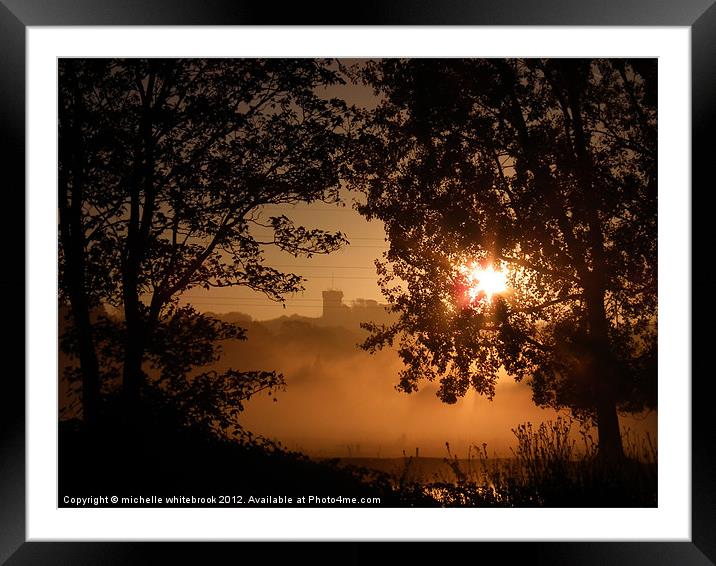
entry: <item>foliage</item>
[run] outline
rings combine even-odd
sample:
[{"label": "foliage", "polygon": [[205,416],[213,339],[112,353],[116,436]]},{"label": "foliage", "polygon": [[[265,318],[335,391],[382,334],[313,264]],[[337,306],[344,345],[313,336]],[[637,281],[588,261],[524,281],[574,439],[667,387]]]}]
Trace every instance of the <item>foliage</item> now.
[{"label": "foliage", "polygon": [[[251,371],[241,372],[229,369],[222,373],[209,369],[222,355],[222,342],[229,340],[246,340],[245,330],[237,325],[229,324],[198,312],[191,305],[173,309],[160,323],[147,347],[146,360],[147,385],[152,387],[143,393],[153,403],[160,405],[177,414],[177,418],[182,426],[196,427],[218,437],[244,439],[251,434],[239,425],[239,417],[245,402],[260,393],[275,395],[286,387],[283,375],[273,371]],[[121,370],[124,353],[122,336],[126,330],[122,319],[102,314],[95,319],[93,325],[101,374],[102,393],[109,403],[121,390]],[[77,350],[76,330],[68,319],[61,323],[60,347],[71,355]],[[75,364],[62,369],[70,389],[69,397],[76,399],[82,377],[80,368]],[[67,419],[79,413],[80,407],[73,404],[66,408],[61,418]]]},{"label": "foliage", "polygon": [[[195,418],[205,418],[207,407],[237,407],[254,392],[281,386],[281,378],[271,371],[206,373],[187,378],[190,367],[208,364],[219,354],[213,341],[244,337],[241,330],[179,306],[179,295],[195,288],[246,286],[276,301],[301,288],[302,277],[273,268],[264,262],[264,250],[270,245],[297,256],[330,253],[346,242],[343,234],[294,225],[289,216],[264,212],[269,205],[338,201],[346,134],[344,126],[348,110],[344,102],[317,95],[322,88],[343,81],[325,60],[302,59],[61,59],[59,65],[59,121],[60,295],[69,302],[77,329],[74,347],[80,358],[85,406],[92,400],[92,383],[96,391],[118,366],[97,362],[97,357],[114,357],[121,368],[123,392],[128,399],[137,399],[149,367],[160,370],[164,384],[179,398],[187,397],[190,388],[201,399]],[[110,326],[91,323],[87,313],[104,305],[120,309],[121,322]],[[113,348],[113,352],[97,352],[101,348]]]},{"label": "foliage", "polygon": [[[388,59],[370,63],[362,78],[374,88],[381,101],[376,111],[366,113],[361,143],[365,150],[354,166],[354,184],[367,195],[362,214],[384,221],[391,244],[384,261],[378,263],[382,291],[400,318],[391,326],[369,326],[373,333],[363,346],[370,351],[395,343],[405,364],[398,389],[415,392],[421,379],[439,380],[438,397],[453,404],[471,388],[492,398],[500,368],[531,385],[537,405],[571,408],[577,417],[600,416],[611,427],[612,441],[619,442],[614,407],[633,412],[656,405],[656,205],[656,70],[655,61],[615,60]],[[489,302],[465,303],[461,267],[472,262],[508,269],[508,291]]]}]

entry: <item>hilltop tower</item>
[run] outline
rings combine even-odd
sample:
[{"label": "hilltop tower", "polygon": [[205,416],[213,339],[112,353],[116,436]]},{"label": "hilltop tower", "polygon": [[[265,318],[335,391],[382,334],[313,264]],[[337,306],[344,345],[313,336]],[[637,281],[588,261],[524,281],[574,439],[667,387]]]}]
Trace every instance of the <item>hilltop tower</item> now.
[{"label": "hilltop tower", "polygon": [[343,305],[342,303],[343,291],[331,289],[332,290],[326,290],[322,292],[323,300],[323,312],[322,317],[325,319],[332,319],[337,318]]}]

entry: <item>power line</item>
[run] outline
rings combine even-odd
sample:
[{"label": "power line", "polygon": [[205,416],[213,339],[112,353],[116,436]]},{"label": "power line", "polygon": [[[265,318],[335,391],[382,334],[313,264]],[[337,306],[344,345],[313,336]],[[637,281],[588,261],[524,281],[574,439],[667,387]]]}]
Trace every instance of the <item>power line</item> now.
[{"label": "power line", "polygon": [[[205,302],[194,303],[203,306],[207,306],[211,305],[224,307],[234,305],[238,308],[252,308],[275,307],[283,307],[283,304],[276,303],[254,304],[244,304],[240,303],[238,304],[230,302],[229,303]],[[338,306],[324,305],[294,305],[286,304],[286,308],[298,308],[302,309],[306,308],[315,309],[351,309],[353,305],[342,305]],[[382,306],[379,302],[378,306]],[[194,304],[193,300],[191,304]]]},{"label": "power line", "polygon": [[[228,300],[239,301],[244,300],[253,302],[258,301],[263,299],[249,297],[227,296],[210,297],[206,296],[188,295],[182,295],[181,298],[205,300]],[[322,302],[322,299],[304,298],[293,298],[285,300],[288,302],[294,301],[309,302]],[[268,302],[280,304],[276,301],[273,301],[269,299],[264,299]]]},{"label": "power line", "polygon": [[[279,307],[283,307],[283,305],[274,303],[258,304],[238,304],[230,302],[229,303],[213,302],[202,302],[196,303],[192,300],[192,304],[197,304],[203,306],[211,305],[220,306],[230,306],[234,305],[238,308],[248,308]],[[291,307],[296,308],[323,308],[323,305],[286,305],[287,308]]]},{"label": "power line", "polygon": [[265,209],[264,212],[331,212],[350,212],[359,216],[361,214],[351,208],[344,207],[328,208],[313,208],[303,207],[301,208],[277,208]]},{"label": "power line", "polygon": [[[283,303],[277,301],[273,301],[269,299],[264,300],[260,299],[237,298],[225,297],[182,297],[183,300],[200,301],[227,301],[233,303],[251,305],[270,305],[270,304],[282,306],[282,304],[298,306],[315,306],[316,304],[320,305],[324,302],[320,299],[312,300],[307,300],[302,304],[300,303],[296,304],[295,300],[288,299]],[[367,300],[378,300],[376,299],[362,299]],[[344,306],[353,306],[348,304]]]},{"label": "power line", "polygon": [[387,250],[391,248],[388,246],[378,246],[360,245],[356,245],[348,244],[348,245],[340,249],[342,250],[354,248],[359,248],[376,249],[380,249]]},{"label": "power line", "polygon": [[[379,249],[387,251],[391,248],[388,246],[384,246],[362,245],[357,245],[349,244],[333,252],[327,252],[330,253],[338,253],[339,251],[343,251],[349,249],[354,249],[358,248],[363,249]],[[258,238],[260,236],[255,236]]]},{"label": "power line", "polygon": [[367,269],[371,270],[375,269],[375,266],[347,266],[339,265],[335,266],[325,265],[295,264],[294,265],[286,264],[279,264],[277,265],[273,265],[270,267],[291,268],[313,268],[336,269]]},{"label": "power line", "polygon": [[[259,299],[220,297],[213,298],[209,297],[182,297],[181,300],[200,303],[218,304],[235,304],[238,306],[276,306],[281,307],[285,305],[300,308],[306,307],[313,308],[324,306],[328,308],[334,308],[330,305],[324,305],[321,300],[315,300],[308,304],[304,303],[296,303],[290,299],[283,303],[267,299],[263,301]],[[366,305],[356,304],[356,300],[348,303],[340,305],[335,308],[351,308],[356,307],[361,308]],[[363,299],[363,301],[374,301],[380,305],[379,299]]]},{"label": "power line", "polygon": [[306,277],[310,277],[312,279],[334,279],[355,280],[378,280],[380,277],[354,276],[331,276],[311,275],[305,274]]},{"label": "power line", "polygon": [[[344,234],[350,241],[354,240],[369,241],[377,241],[387,243],[387,239],[384,237],[363,237],[351,236]],[[251,229],[251,234],[256,237],[260,237],[273,236],[275,232],[255,232]]]}]

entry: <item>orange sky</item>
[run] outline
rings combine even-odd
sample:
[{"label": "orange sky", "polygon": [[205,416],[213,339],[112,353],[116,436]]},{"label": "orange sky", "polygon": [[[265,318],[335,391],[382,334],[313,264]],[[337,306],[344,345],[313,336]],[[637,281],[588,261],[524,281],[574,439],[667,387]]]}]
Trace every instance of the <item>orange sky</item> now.
[{"label": "orange sky", "polygon": [[[351,244],[336,252],[328,255],[318,255],[311,258],[296,258],[271,246],[266,248],[266,265],[306,277],[305,291],[287,298],[285,310],[281,305],[268,300],[264,295],[243,287],[204,290],[196,288],[183,295],[183,302],[191,302],[198,310],[220,313],[239,311],[250,315],[254,320],[267,320],[283,315],[299,314],[303,316],[318,317],[321,313],[322,304],[321,291],[331,288],[343,290],[345,303],[360,298],[382,301],[374,266],[374,262],[388,247],[382,222],[376,220],[368,222],[354,210],[353,203],[360,196],[344,190],[342,194],[343,206],[318,203],[264,207],[262,217],[285,214],[297,225],[326,230],[343,232]],[[377,99],[369,87],[353,84],[333,86],[325,89],[320,94],[328,98],[337,97],[362,108],[370,108],[376,105]],[[342,59],[340,63],[348,67],[363,62],[358,59]],[[269,235],[269,229],[254,235]]]},{"label": "orange sky", "polygon": [[271,246],[266,249],[266,265],[303,276],[306,280],[304,292],[287,297],[286,308],[269,300],[262,294],[243,287],[202,289],[193,289],[182,295],[183,301],[192,303],[198,310],[220,313],[238,311],[246,313],[256,320],[267,320],[286,314],[296,314],[312,317],[320,317],[322,305],[321,291],[334,287],[343,291],[346,302],[359,298],[382,300],[373,261],[388,248],[382,223],[378,221],[368,222],[352,208],[351,201],[354,197],[344,192],[348,202],[345,207],[329,205],[324,203],[300,204],[293,207],[283,206],[266,207],[265,216],[284,214],[298,224],[306,227],[343,232],[351,243],[339,251],[326,255],[316,255],[309,259],[304,257],[296,258]]}]

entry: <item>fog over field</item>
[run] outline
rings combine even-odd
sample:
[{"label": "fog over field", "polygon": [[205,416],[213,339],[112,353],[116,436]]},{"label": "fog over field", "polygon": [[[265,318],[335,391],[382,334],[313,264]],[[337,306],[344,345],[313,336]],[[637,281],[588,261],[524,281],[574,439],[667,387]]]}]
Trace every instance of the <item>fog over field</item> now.
[{"label": "fog over field", "polygon": [[[491,401],[471,391],[454,405],[443,404],[436,396],[437,384],[426,383],[416,393],[408,394],[395,390],[402,364],[395,350],[390,349],[371,355],[357,346],[368,334],[357,325],[356,309],[346,309],[338,316],[316,318],[286,317],[265,322],[246,322],[247,317],[235,314],[219,315],[226,320],[242,321],[248,329],[247,340],[243,342],[233,341],[226,344],[220,366],[242,369],[274,369],[284,374],[288,386],[273,399],[270,395],[259,396],[246,403],[242,424],[256,434],[279,440],[288,447],[316,456],[399,457],[404,453],[414,455],[417,447],[421,456],[443,457],[447,455],[445,443],[449,441],[452,453],[465,458],[469,446],[486,442],[490,455],[509,456],[516,439],[510,429],[527,420],[535,424],[558,417],[555,410],[537,408],[531,398],[531,391],[527,383],[518,383],[505,375],[498,381],[495,398]],[[622,425],[639,432],[649,431],[653,438],[656,428],[656,412],[640,418],[622,418]],[[371,313],[380,318],[380,310]]]}]

